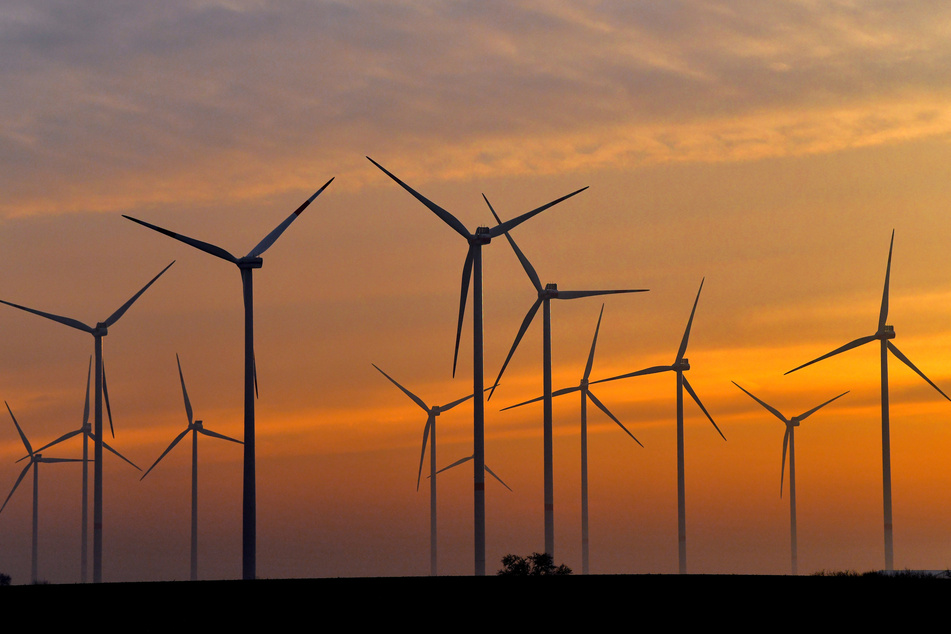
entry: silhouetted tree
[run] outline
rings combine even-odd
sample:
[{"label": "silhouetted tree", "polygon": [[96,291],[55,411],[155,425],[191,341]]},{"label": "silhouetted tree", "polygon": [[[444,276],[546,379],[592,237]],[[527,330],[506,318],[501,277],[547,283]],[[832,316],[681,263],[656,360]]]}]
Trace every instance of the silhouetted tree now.
[{"label": "silhouetted tree", "polygon": [[11,585],[11,577],[8,575],[1,573],[0,574],[0,586],[7,586]]},{"label": "silhouetted tree", "polygon": [[522,557],[511,553],[502,558],[503,568],[497,571],[497,576],[536,576],[559,575],[572,575],[572,570],[564,564],[555,567],[551,554],[533,552],[529,557]]}]

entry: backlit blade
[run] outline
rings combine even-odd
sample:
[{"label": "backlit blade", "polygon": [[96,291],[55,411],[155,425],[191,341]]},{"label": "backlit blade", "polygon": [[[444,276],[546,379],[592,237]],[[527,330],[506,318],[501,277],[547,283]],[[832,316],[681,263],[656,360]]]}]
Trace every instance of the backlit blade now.
[{"label": "backlit blade", "polygon": [[139,291],[117,310],[107,319],[102,324],[107,328],[116,323],[138,298],[160,277],[176,262],[173,261],[168,265]]},{"label": "backlit blade", "polygon": [[144,479],[167,454],[188,434],[190,430],[186,429],[177,436],[166,449],[153,464],[144,474],[140,480]]},{"label": "backlit blade", "polygon": [[[527,313],[521,325],[514,342],[499,373],[494,385],[498,385],[503,374],[506,368],[528,327],[529,327],[543,300],[537,299]],[[493,389],[490,392],[487,400],[490,400],[495,389],[493,385]]]},{"label": "backlit blade", "polygon": [[578,190],[519,216],[491,228],[489,233],[492,238],[497,237],[510,230],[534,216],[561,202],[578,194],[587,189],[587,186]]},{"label": "backlit blade", "polygon": [[112,453],[132,466],[138,470],[142,471],[137,465],[120,453],[106,443],[104,441],[103,447]]},{"label": "backlit blade", "polygon": [[588,380],[593,366],[593,362],[601,320],[603,316],[604,304],[602,305],[592,342],[583,377],[584,382]]},{"label": "backlit blade", "polygon": [[[536,290],[540,292],[544,290],[536,271],[512,238],[510,234],[506,231],[504,234]],[[483,196],[497,223],[502,224],[502,222],[487,199],[484,193]]]},{"label": "backlit blade", "polygon": [[115,439],[113,421],[111,411],[111,407],[108,392],[106,376],[105,363],[103,359],[102,364],[102,376],[103,396],[105,403],[112,437]]},{"label": "backlit blade", "polygon": [[53,441],[36,450],[38,454],[50,447],[65,441],[77,435],[82,433],[82,430],[80,429],[65,434]]},{"label": "backlit blade", "polygon": [[[555,397],[571,393],[576,392],[582,389],[579,385],[574,387],[565,388],[552,392],[552,397],[555,398]],[[503,408],[499,411],[504,411],[544,400],[544,395],[536,398]]]},{"label": "backlit blade", "polygon": [[31,466],[34,466],[32,461],[26,465],[18,478],[15,483],[10,493],[0,508],[0,513],[1,513],[17,488],[21,482],[24,478]]},{"label": "backlit blade", "polygon": [[18,423],[9,405],[5,400],[5,404],[19,434],[24,445],[27,450],[29,455],[32,456],[34,452],[27,438]]},{"label": "backlit blade", "polygon": [[498,476],[487,466],[489,465],[484,465],[484,470],[488,473],[499,482],[507,489],[512,492],[512,489]]},{"label": "backlit blade", "polygon": [[825,359],[855,348],[878,339],[875,335],[871,335],[857,339],[838,348],[809,362],[799,366],[785,373],[784,376]]},{"label": "backlit blade", "polygon": [[734,381],[732,383],[770,412],[784,423],[790,422],[776,409],[760,399],[745,389]]},{"label": "backlit blade", "polygon": [[947,399],[951,400],[941,389],[918,369],[891,341],[887,341],[886,344],[889,350],[900,360],[913,370],[943,396]]},{"label": "backlit blade", "polygon": [[[446,405],[440,406],[440,411],[445,412],[466,401],[472,398],[474,396],[471,394],[467,396],[452,402],[452,403]],[[485,392],[486,391],[492,388],[486,388]]]},{"label": "backlit blade", "polygon": [[683,377],[683,381],[684,387],[710,421],[713,425],[721,437],[725,440],[727,440],[708,412],[701,402],[699,398],[685,377]]},{"label": "backlit blade", "polygon": [[396,182],[419,201],[427,207],[441,219],[463,237],[469,240],[472,236],[463,224],[449,212],[420,194],[380,165],[371,158],[367,157],[372,163]]},{"label": "backlit blade", "polygon": [[36,310],[2,300],[0,300],[1,303],[17,308],[26,312],[32,313],[88,333],[93,333],[94,329],[79,321],[74,319],[60,316]]},{"label": "backlit blade", "polygon": [[90,408],[90,391],[91,379],[92,357],[90,355],[89,366],[87,373],[87,384],[85,392],[85,399],[83,416],[83,420],[82,424],[83,428],[88,424]]},{"label": "backlit blade", "polygon": [[652,367],[629,373],[591,382],[590,385],[611,381],[623,379],[638,376],[646,375],[668,371],[674,371],[674,366],[654,366]]},{"label": "backlit blade", "polygon": [[286,219],[271,232],[253,249],[248,253],[247,258],[255,258],[261,256],[282,234],[293,221],[324,191],[335,178],[332,178],[326,183],[301,205]]},{"label": "backlit blade", "polygon": [[820,405],[815,407],[803,414],[798,417],[798,421],[802,421],[820,409],[848,393],[847,391],[825,402]]},{"label": "backlit blade", "polygon": [[193,424],[193,412],[187,392],[180,363],[179,355],[176,352],[176,359],[180,376],[180,380],[183,393],[184,403],[189,426]]},{"label": "backlit blade", "polygon": [[626,289],[622,290],[599,290],[577,291],[564,291],[558,290],[557,299],[561,299],[568,300],[572,299],[613,294],[648,292],[649,289]]},{"label": "backlit blade", "polygon": [[619,421],[619,419],[610,412],[592,392],[588,391],[587,394],[594,404],[608,416],[640,446],[643,447],[642,443]]},{"label": "backlit blade", "polygon": [[780,493],[781,499],[783,494],[784,474],[789,436],[790,436],[790,427],[787,423],[785,434],[784,434],[782,455],[781,472],[781,480]]},{"label": "backlit blade", "polygon": [[422,469],[423,467],[425,454],[431,428],[434,422],[435,416],[431,411],[426,422],[423,432],[421,455],[418,473],[417,488],[417,492],[419,489]]},{"label": "backlit blade", "polygon": [[473,459],[473,456],[469,456],[461,459],[437,471],[436,474],[438,474],[455,467],[465,463]]},{"label": "backlit blade", "polygon": [[421,399],[404,387],[377,366],[371,363],[379,372],[396,386],[426,412],[429,413],[430,409]]},{"label": "backlit blade", "polygon": [[464,265],[462,278],[457,332],[454,351],[453,370],[452,376],[455,376],[464,317],[470,282],[472,273],[474,258],[473,249],[478,248],[470,244]]},{"label": "backlit blade", "polygon": [[227,251],[215,245],[185,236],[132,217],[127,215],[122,215],[127,219],[189,245],[202,251],[225,260],[232,263],[237,264],[238,258]]},{"label": "backlit blade", "polygon": [[218,439],[230,441],[239,444],[244,444],[243,441],[215,432],[203,427],[197,430],[201,434]]},{"label": "backlit blade", "polygon": [[682,360],[686,352],[690,332],[692,324],[699,298],[705,278],[703,278],[689,318],[681,344],[676,358],[677,362]]},{"label": "backlit blade", "polygon": [[880,332],[886,324],[888,309],[889,281],[890,275],[890,268],[894,238],[894,230],[893,228],[890,244],[883,294],[878,327]]}]

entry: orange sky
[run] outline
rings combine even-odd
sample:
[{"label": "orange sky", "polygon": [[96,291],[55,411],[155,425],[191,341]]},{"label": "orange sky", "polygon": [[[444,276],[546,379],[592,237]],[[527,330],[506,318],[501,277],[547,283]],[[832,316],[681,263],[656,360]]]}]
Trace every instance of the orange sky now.
[{"label": "orange sky", "polygon": [[[119,450],[146,469],[186,424],[175,362],[179,352],[195,415],[214,431],[241,436],[243,367],[240,279],[234,267],[126,221],[125,213],[244,254],[332,175],[337,179],[269,250],[255,279],[258,447],[258,574],[263,577],[427,574],[429,492],[414,490],[424,414],[370,366],[375,363],[431,405],[449,402],[471,391],[471,327],[468,316],[456,379],[450,377],[464,245],[454,232],[367,161],[367,154],[471,227],[491,222],[482,192],[507,219],[586,185],[590,189],[520,226],[512,234],[543,280],[564,289],[651,288],[650,293],[607,297],[592,380],[673,361],[700,279],[706,278],[689,344],[690,381],[729,441],[723,442],[691,401],[685,402],[688,563],[691,572],[786,573],[789,566],[788,499],[778,497],[783,426],[729,382],[734,381],[791,416],[849,389],[851,393],[803,423],[796,435],[800,570],[883,567],[878,349],[868,345],[786,377],[783,372],[876,329],[890,233],[895,230],[889,317],[900,349],[946,392],[951,388],[951,273],[947,260],[951,110],[947,92],[950,12],[940,4],[685,2],[673,3],[268,3],[234,0],[166,3],[159,7],[57,7],[45,2],[14,2],[1,11],[4,98],[0,103],[0,243],[7,262],[0,298],[91,323],[104,319],[172,259],[177,262],[110,331],[104,347]],[[675,573],[677,564],[674,378],[666,373],[598,387],[596,394],[646,446],[639,448],[598,411],[590,419],[591,572]],[[890,361],[895,561],[897,568],[946,568],[949,564],[951,405],[903,365]],[[543,548],[541,406],[497,411],[541,393],[541,323],[528,332],[486,411],[487,462],[515,491],[487,482],[487,569],[492,573],[503,555]],[[187,578],[190,454],[183,442],[143,483],[124,462],[105,465],[104,578],[109,581]],[[4,306],[0,313],[3,394],[35,448],[80,425],[91,337]],[[210,440],[200,444],[200,566],[203,579],[240,576],[240,448]],[[79,580],[79,467],[44,464],[40,484],[40,576],[56,583]],[[485,250],[486,382],[493,380],[535,294],[507,243],[499,239]],[[580,570],[579,400],[574,395],[555,401],[556,560]],[[472,573],[472,472],[463,467],[439,479],[440,571]],[[553,304],[555,388],[580,380],[601,301],[582,299]],[[22,584],[29,578],[31,483],[25,480],[0,517],[0,569]],[[471,407],[461,406],[439,419],[439,464],[471,454]],[[10,421],[0,424],[0,490],[5,497],[22,468],[22,446]],[[79,442],[55,455],[79,455]]]}]

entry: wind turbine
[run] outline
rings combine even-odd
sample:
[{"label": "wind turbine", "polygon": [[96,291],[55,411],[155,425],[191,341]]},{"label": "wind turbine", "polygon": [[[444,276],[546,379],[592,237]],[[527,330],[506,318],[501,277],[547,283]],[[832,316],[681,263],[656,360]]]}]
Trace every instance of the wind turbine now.
[{"label": "wind turbine", "polygon": [[[553,465],[553,442],[551,332],[551,299],[566,300],[610,294],[645,292],[649,289],[559,291],[556,284],[550,283],[543,287],[535,270],[509,234],[504,232],[507,239],[533,285],[537,293],[537,298],[530,308],[523,321],[513,344],[495,382],[497,386],[504,371],[537,312],[539,307],[543,306],[543,401],[544,501],[545,533],[545,552],[554,557]],[[486,202],[497,222],[501,221],[486,197]],[[494,387],[488,396],[489,400],[494,392]]]},{"label": "wind turbine", "polygon": [[8,410],[24,445],[28,453],[30,460],[21,473],[4,503],[0,508],[1,513],[7,503],[32,466],[33,468],[33,511],[32,542],[32,558],[31,581],[36,584],[38,577],[38,464],[46,463],[80,462],[80,459],[49,458],[41,455],[38,451],[34,452],[26,436],[20,427],[9,405],[5,402]]},{"label": "wind turbine", "polygon": [[474,575],[485,576],[485,512],[484,461],[484,379],[483,316],[482,247],[495,238],[514,228],[528,219],[585,190],[585,187],[494,227],[479,227],[471,234],[457,218],[410,187],[373,160],[367,157],[371,162],[429,209],[467,241],[469,246],[463,270],[460,304],[453,367],[454,377],[462,326],[470,280],[473,279],[473,353],[474,435],[473,469],[474,477]]},{"label": "wind turbine", "polygon": [[[588,476],[587,453],[587,400],[589,399],[634,440],[638,445],[643,446],[623,424],[606,407],[589,389],[589,379],[592,368],[595,351],[604,306],[603,303],[591,346],[584,374],[578,386],[562,389],[552,392],[550,396],[555,397],[576,392],[581,392],[581,498],[582,520],[582,574],[589,574]],[[504,408],[503,411],[546,399],[542,396],[531,400]]]},{"label": "wind turbine", "polygon": [[95,373],[94,458],[94,518],[93,581],[99,584],[102,580],[102,475],[103,425],[102,416],[103,396],[105,389],[105,379],[103,366],[102,340],[108,333],[108,329],[118,321],[138,298],[161,276],[173,265],[174,260],[109,317],[105,321],[99,322],[93,327],[74,319],[43,312],[2,300],[0,302],[18,309],[41,316],[92,335],[94,340]]},{"label": "wind turbine", "polygon": [[187,393],[179,358],[176,354],[188,425],[171,443],[147,471],[143,475],[140,481],[146,477],[155,467],[188,433],[192,431],[192,480],[191,487],[192,491],[191,512],[191,581],[198,581],[198,533],[197,529],[198,511],[198,435],[202,434],[213,438],[217,438],[241,444],[241,441],[204,428],[201,420],[193,421],[193,411]]},{"label": "wind turbine", "polygon": [[889,413],[887,352],[891,351],[893,355],[909,367],[950,402],[949,397],[905,356],[890,340],[895,337],[894,327],[886,324],[887,319],[890,271],[894,234],[894,229],[891,238],[877,332],[857,339],[813,360],[785,373],[789,374],[817,362],[876,340],[880,340],[882,435],[884,530],[885,569],[889,571],[893,571],[893,537],[891,487]]},{"label": "wind turbine", "polygon": [[436,493],[436,476],[438,472],[436,468],[436,417],[471,398],[471,394],[446,405],[429,407],[418,397],[400,384],[376,365],[372,364],[380,373],[396,386],[427,413],[428,417],[423,432],[422,448],[418,475],[417,486],[418,492],[427,442],[430,446],[430,500],[431,511],[430,515],[431,543],[431,576],[437,576],[437,516]]},{"label": "wind turbine", "polygon": [[332,178],[267,235],[244,257],[236,257],[221,247],[182,235],[126,215],[125,218],[236,265],[240,269],[243,291],[245,326],[244,340],[245,344],[244,409],[244,463],[243,486],[243,578],[249,580],[256,577],[256,483],[255,460],[254,401],[257,391],[253,338],[253,296],[252,271],[263,266],[262,255],[281,235],[288,227],[334,179]]},{"label": "wind turbine", "polygon": [[[82,511],[81,548],[81,582],[86,584],[88,573],[88,485],[88,447],[89,439],[95,440],[89,420],[90,403],[89,399],[92,364],[92,357],[90,357],[89,369],[87,373],[87,382],[82,426],[78,429],[67,433],[37,450],[39,452],[69,439],[79,434],[83,435]],[[103,447],[134,467],[140,470],[138,466],[103,441]]]},{"label": "wind turbine", "polygon": [[703,405],[683,373],[690,369],[689,361],[685,357],[690,331],[703,284],[702,280],[679,350],[673,364],[669,366],[656,366],[630,373],[592,382],[599,383],[632,377],[671,371],[676,372],[677,398],[678,507],[679,574],[686,574],[686,537],[684,457],[683,405],[683,390],[686,390],[710,421],[721,437],[726,440],[724,436]]},{"label": "wind turbine", "polygon": [[780,495],[782,496],[783,477],[788,447],[790,474],[790,525],[791,547],[791,570],[793,575],[798,575],[798,555],[796,505],[795,470],[795,429],[801,422],[820,409],[848,393],[847,391],[797,416],[787,419],[776,409],[763,401],[735,382],[732,383],[782,421],[786,427],[783,442],[783,454],[781,466],[781,478]]}]

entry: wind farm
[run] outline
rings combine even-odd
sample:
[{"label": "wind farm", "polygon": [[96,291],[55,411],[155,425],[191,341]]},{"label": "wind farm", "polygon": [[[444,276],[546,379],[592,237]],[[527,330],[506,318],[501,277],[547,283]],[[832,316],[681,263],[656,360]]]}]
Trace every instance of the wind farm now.
[{"label": "wind farm", "polygon": [[[178,260],[108,331],[105,365],[89,373],[89,433],[146,470],[184,428],[182,382],[172,380],[172,353],[181,352],[195,415],[218,433],[243,441],[247,394],[253,398],[255,441],[255,578],[429,577],[431,501],[419,466],[426,414],[369,366],[374,362],[430,406],[481,391],[483,460],[512,488],[511,493],[475,467],[477,417],[466,401],[438,418],[438,468],[468,455],[474,458],[438,477],[438,575],[474,576],[480,542],[485,575],[495,573],[503,556],[544,551],[545,427],[542,402],[500,411],[544,394],[543,327],[528,326],[491,400],[484,401],[538,292],[510,245],[480,248],[480,282],[469,237],[496,227],[483,195],[504,220],[589,187],[508,231],[540,278],[561,290],[650,288],[636,296],[606,296],[588,388],[643,448],[588,397],[584,453],[577,396],[552,398],[551,429],[555,562],[583,572],[582,498],[588,493],[589,576],[678,574],[680,570],[675,371],[593,384],[596,380],[674,363],[701,277],[706,279],[690,330],[686,379],[728,442],[692,402],[682,405],[688,575],[790,575],[790,463],[775,478],[781,427],[735,381],[788,418],[849,390],[794,429],[798,572],[885,569],[884,531],[891,524],[893,569],[944,569],[951,565],[951,404],[892,350],[888,378],[888,451],[884,453],[881,345],[890,343],[943,393],[951,386],[951,267],[947,260],[951,109],[944,84],[951,47],[944,31],[951,9],[936,5],[777,2],[749,11],[731,3],[458,5],[211,2],[166,7],[76,5],[67,16],[50,3],[14,1],[1,20],[5,34],[0,240],[7,262],[0,299],[95,326],[172,260]],[[98,527],[89,490],[88,581],[93,580],[93,532],[102,533],[102,582],[187,580],[191,455],[175,446],[147,478],[102,446],[101,466],[104,515]],[[79,429],[81,372],[92,352],[87,335],[0,305],[0,371],[5,396],[35,450]],[[243,579],[244,459],[232,442],[201,442],[201,580]],[[53,584],[81,583],[82,466],[40,467],[39,577]],[[592,348],[595,301],[554,303],[550,391],[577,387]],[[261,256],[267,265],[254,271],[253,344],[248,372],[243,275],[204,251],[129,221],[125,215],[243,256],[333,176],[334,180]],[[19,585],[31,582],[32,520],[26,475],[0,516],[0,571]],[[7,495],[23,470],[24,444],[10,422],[0,428],[0,486]],[[458,221],[466,236],[368,160],[367,156]],[[41,453],[82,459],[82,432]],[[884,274],[889,274],[886,325],[898,336],[878,338]],[[791,369],[868,335],[874,339],[785,375]],[[885,520],[885,454],[890,474],[891,520]],[[471,275],[464,300],[461,283],[471,249]]]}]

